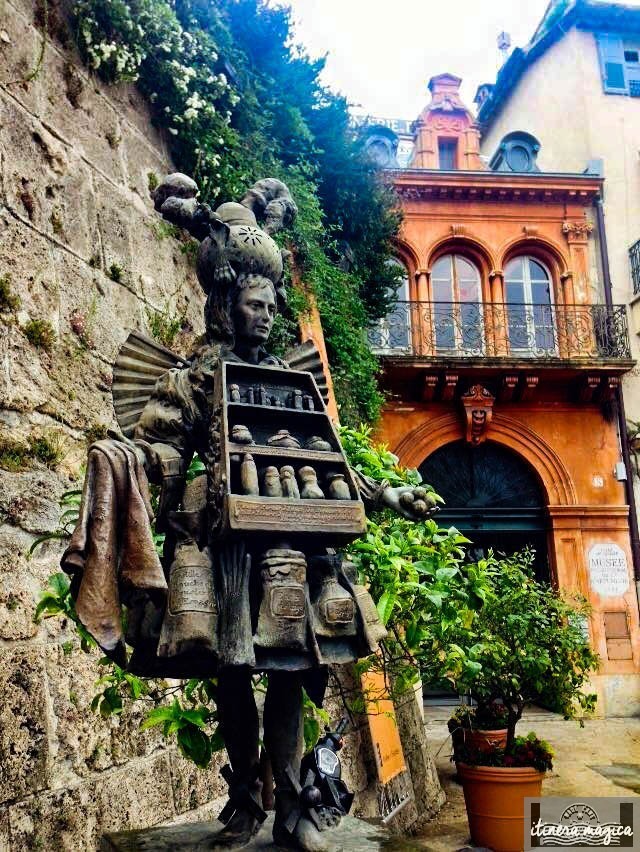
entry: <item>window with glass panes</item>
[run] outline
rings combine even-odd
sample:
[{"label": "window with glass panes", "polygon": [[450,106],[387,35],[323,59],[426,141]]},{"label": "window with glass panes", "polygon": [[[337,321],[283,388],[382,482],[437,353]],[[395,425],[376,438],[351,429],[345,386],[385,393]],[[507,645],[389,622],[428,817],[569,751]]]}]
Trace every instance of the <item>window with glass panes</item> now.
[{"label": "window with glass panes", "polygon": [[457,140],[438,139],[438,161],[440,170],[457,170]]},{"label": "window with glass panes", "polygon": [[435,344],[436,349],[444,350],[483,351],[483,337],[481,279],[479,271],[473,263],[463,256],[455,254],[441,256],[434,264],[431,273],[431,287]]},{"label": "window with glass panes", "polygon": [[552,285],[551,278],[547,270],[538,260],[528,256],[519,256],[510,261],[505,268],[505,300],[507,304],[507,322],[510,347],[513,352],[528,353],[555,352],[556,340],[552,298]]}]

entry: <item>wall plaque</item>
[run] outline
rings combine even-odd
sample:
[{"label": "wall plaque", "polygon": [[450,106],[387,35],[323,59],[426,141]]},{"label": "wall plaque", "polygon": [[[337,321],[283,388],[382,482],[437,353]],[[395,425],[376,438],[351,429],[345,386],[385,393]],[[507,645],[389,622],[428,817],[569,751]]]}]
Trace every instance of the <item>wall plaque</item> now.
[{"label": "wall plaque", "polygon": [[626,554],[620,546],[612,542],[595,544],[590,549],[588,555],[590,583],[592,589],[602,597],[615,597],[623,595],[629,589],[629,575]]}]

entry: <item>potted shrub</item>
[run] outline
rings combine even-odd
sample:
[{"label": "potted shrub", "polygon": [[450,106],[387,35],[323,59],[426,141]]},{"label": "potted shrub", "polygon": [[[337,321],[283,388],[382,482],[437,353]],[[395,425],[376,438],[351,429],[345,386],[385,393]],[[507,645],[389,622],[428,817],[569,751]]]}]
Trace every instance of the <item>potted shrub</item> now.
[{"label": "potted shrub", "polygon": [[541,796],[542,783],[546,771],[552,768],[553,750],[547,742],[530,733],[527,737],[516,736],[508,750],[497,746],[477,748],[465,745],[461,752],[462,760],[457,763],[458,775],[463,787],[470,833],[474,844],[492,849],[496,852],[519,852],[523,847],[524,825],[524,798]]},{"label": "potted shrub", "polygon": [[507,718],[505,747],[482,747],[466,742],[458,754],[458,775],[463,785],[472,838],[476,844],[501,852],[522,849],[524,823],[524,797],[539,795],[544,772],[550,767],[552,754],[549,746],[532,734],[525,738],[516,737],[515,729],[526,704],[534,702],[561,713],[567,718],[593,710],[596,696],[583,691],[590,672],[597,667],[598,659],[591,649],[582,627],[585,610],[584,600],[565,598],[549,586],[536,581],[532,569],[533,553],[526,551],[498,559],[492,555],[478,563],[478,570],[488,573],[491,588],[469,631],[457,631],[454,643],[467,662],[453,682],[460,692],[470,692],[482,708],[497,704],[505,707]]}]

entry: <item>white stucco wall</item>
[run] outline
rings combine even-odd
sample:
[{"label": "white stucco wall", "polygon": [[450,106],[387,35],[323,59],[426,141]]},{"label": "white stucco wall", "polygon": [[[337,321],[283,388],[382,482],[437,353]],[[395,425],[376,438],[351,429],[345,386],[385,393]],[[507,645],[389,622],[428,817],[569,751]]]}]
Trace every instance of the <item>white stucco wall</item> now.
[{"label": "white stucco wall", "polygon": [[[482,140],[481,154],[491,156],[504,135],[510,131],[523,130],[532,133],[542,143],[538,161],[541,171],[583,172],[589,159],[603,159],[605,180],[604,205],[614,303],[630,303],[630,330],[633,357],[640,360],[640,301],[634,305],[628,249],[640,236],[640,99],[604,93],[602,83],[595,34],[574,28],[542,55],[525,73]],[[636,367],[623,381],[627,417],[640,420],[640,368]]]}]

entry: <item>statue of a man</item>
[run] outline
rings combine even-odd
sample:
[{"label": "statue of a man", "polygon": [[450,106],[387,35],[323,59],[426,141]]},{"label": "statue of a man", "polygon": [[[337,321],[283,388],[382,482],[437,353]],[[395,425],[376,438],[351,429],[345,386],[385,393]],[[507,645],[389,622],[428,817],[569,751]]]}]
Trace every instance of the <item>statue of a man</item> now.
[{"label": "statue of a man", "polygon": [[[241,400],[236,385],[220,388],[222,364],[288,369],[288,364],[265,350],[282,297],[283,254],[269,235],[292,220],[297,209],[285,185],[273,179],[258,182],[239,203],[222,204],[215,212],[197,202],[195,183],[182,175],[169,175],[155,193],[156,206],[169,221],[186,228],[201,241],[197,275],[208,297],[205,310],[207,342],[188,360],[166,369],[167,352],[139,343],[115,367],[124,434],[117,440],[100,441],[91,448],[80,520],[61,564],[73,577],[72,587],[79,617],[109,656],[126,665],[126,645],[134,648],[128,667],[141,674],[216,677],[219,719],[231,766],[229,803],[222,813],[227,822],[218,839],[218,847],[239,848],[258,830],[261,813],[259,770],[259,719],[252,688],[252,674],[266,672],[268,680],[263,719],[264,741],[276,784],[275,842],[286,847],[312,851],[329,849],[316,821],[308,818],[292,780],[301,776],[303,687],[318,705],[322,703],[329,665],[349,662],[373,652],[385,629],[376,622],[375,609],[329,541],[286,529],[263,537],[231,535],[224,528],[224,496],[233,485],[226,480],[221,449],[221,399]],[[435,506],[409,488],[392,488],[351,471],[357,499],[369,507],[389,506],[415,521],[429,515]],[[162,564],[154,552],[147,480],[162,486],[155,528],[166,533]],[[271,466],[271,494],[299,501],[299,483]],[[250,454],[243,455],[247,467],[238,480],[245,494],[255,494]],[[205,464],[206,472],[187,483],[187,469],[196,452]],[[252,440],[246,425],[236,426],[232,441]],[[281,402],[273,398],[272,422],[276,423]],[[128,607],[126,636],[122,627],[121,607]],[[274,590],[281,592],[282,611],[274,605]],[[312,481],[310,496],[323,496]],[[317,448],[327,442],[313,435]],[[284,410],[281,426],[289,423]]]}]

